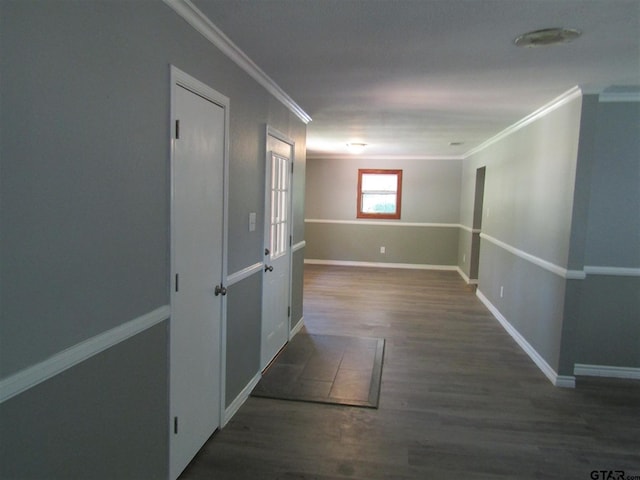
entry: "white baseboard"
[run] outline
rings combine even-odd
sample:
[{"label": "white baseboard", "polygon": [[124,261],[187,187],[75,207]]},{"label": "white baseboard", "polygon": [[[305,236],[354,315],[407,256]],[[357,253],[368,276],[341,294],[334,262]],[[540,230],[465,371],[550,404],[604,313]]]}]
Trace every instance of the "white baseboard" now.
[{"label": "white baseboard", "polygon": [[555,387],[570,388],[575,388],[576,382],[575,376],[565,375],[560,375],[556,374],[555,381],[551,380]]},{"label": "white baseboard", "polygon": [[304,317],[301,317],[294,327],[291,330],[289,334],[289,340],[291,340],[304,326]]},{"label": "white baseboard", "polygon": [[364,267],[387,268],[409,269],[432,270],[453,271],[457,271],[458,267],[455,265],[440,265],[418,264],[395,263],[377,262],[344,261],[336,260],[305,259],[304,263],[309,264],[343,266]]},{"label": "white baseboard", "polygon": [[262,262],[258,262],[230,275],[227,276],[227,287],[239,282],[245,279],[250,277],[252,275],[263,271],[264,263]]},{"label": "white baseboard", "polygon": [[261,378],[261,374],[259,371],[254,377],[245,387],[238,395],[229,406],[225,409],[224,414],[222,421],[221,428],[224,428],[245,402],[249,398],[250,394],[260,380]]},{"label": "white baseboard", "polygon": [[555,371],[544,359],[508,321],[501,313],[488,299],[479,289],[475,292],[477,296],[504,328],[552,383],[556,387],[575,388],[575,377],[572,376],[558,375]]},{"label": "white baseboard", "polygon": [[[259,371],[225,410],[223,416],[221,427],[222,428],[227,424],[249,397],[252,391],[260,380],[262,375]],[[301,317],[292,330],[291,330],[289,338],[290,339],[304,327],[304,317]]]},{"label": "white baseboard", "polygon": [[479,280],[475,279],[470,279],[466,274],[460,267],[456,267],[457,272],[468,285],[477,285]]},{"label": "white baseboard", "polygon": [[615,378],[640,380],[640,368],[636,367],[623,367],[598,365],[580,364],[576,363],[574,366],[574,376],[590,376]]},{"label": "white baseboard", "polygon": [[467,284],[472,285],[478,285],[478,279],[470,279],[458,265],[440,265],[418,264],[393,263],[375,262],[342,261],[336,260],[304,259],[305,264],[329,265],[338,266],[370,267],[383,268],[416,269],[423,270],[456,271]]}]

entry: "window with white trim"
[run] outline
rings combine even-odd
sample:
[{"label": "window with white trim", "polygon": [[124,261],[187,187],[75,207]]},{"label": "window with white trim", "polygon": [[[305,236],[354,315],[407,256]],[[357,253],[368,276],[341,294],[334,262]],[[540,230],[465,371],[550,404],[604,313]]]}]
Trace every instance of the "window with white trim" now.
[{"label": "window with white trim", "polygon": [[374,169],[358,169],[358,176],[357,207],[357,218],[386,219],[401,219],[402,178],[402,170]]}]

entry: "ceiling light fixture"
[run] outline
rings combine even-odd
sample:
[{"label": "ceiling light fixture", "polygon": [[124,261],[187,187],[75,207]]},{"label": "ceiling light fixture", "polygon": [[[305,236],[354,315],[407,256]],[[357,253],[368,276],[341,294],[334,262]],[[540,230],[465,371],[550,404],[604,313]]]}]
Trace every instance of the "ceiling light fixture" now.
[{"label": "ceiling light fixture", "polygon": [[355,154],[362,153],[367,145],[366,143],[348,143],[347,146],[349,152]]},{"label": "ceiling light fixture", "polygon": [[579,30],[566,28],[548,28],[529,32],[528,32],[516,38],[513,42],[520,47],[537,47],[568,43],[579,37],[583,33]]}]

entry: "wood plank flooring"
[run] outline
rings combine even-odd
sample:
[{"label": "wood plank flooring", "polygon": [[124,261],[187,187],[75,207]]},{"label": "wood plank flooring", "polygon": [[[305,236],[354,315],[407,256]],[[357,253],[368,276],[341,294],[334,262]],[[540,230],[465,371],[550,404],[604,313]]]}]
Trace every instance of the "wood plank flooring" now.
[{"label": "wood plank flooring", "polygon": [[362,268],[307,265],[305,270],[304,319],[308,333],[378,337],[387,339],[379,410],[253,398],[249,398],[229,424],[212,437],[183,474],[182,480],[227,479],[329,480],[416,479],[590,479],[593,470],[624,470],[627,477],[640,479],[640,381],[578,378],[576,389],[555,388],[496,321],[455,272]]}]

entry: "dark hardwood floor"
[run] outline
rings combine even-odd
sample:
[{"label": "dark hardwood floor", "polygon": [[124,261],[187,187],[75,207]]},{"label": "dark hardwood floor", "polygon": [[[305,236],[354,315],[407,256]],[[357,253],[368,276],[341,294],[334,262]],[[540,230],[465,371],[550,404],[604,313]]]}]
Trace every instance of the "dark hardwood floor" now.
[{"label": "dark hardwood floor", "polygon": [[379,409],[373,409],[249,398],[229,424],[210,439],[182,476],[183,480],[224,479],[278,479],[285,480],[384,479],[587,479],[608,477],[591,475],[592,470],[623,470],[625,477],[640,479],[640,381],[578,378],[576,389],[555,388],[497,322],[455,272],[314,266],[306,265],[304,319],[308,333],[383,337],[386,344]]}]

